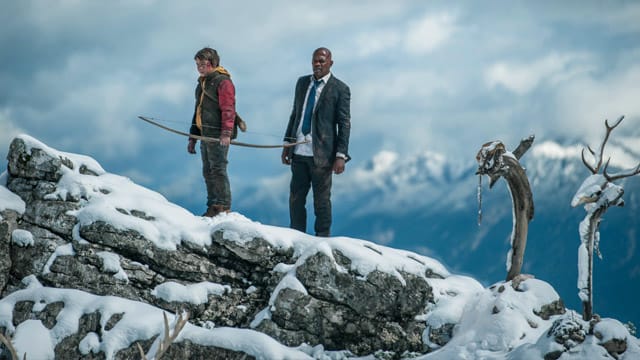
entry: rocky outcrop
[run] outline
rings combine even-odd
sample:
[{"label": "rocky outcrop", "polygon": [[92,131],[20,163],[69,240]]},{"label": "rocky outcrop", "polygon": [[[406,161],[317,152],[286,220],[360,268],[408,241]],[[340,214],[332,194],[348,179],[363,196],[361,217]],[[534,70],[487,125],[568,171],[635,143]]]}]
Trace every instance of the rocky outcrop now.
[{"label": "rocky outcrop", "polygon": [[[34,340],[51,342],[51,353],[40,358],[71,359],[139,359],[138,344],[152,358],[165,335],[164,326],[173,327],[179,314],[189,313],[188,323],[163,358],[180,359],[269,359],[346,358],[369,355],[381,358],[408,358],[430,353],[436,359],[456,358],[469,349],[500,353],[514,352],[531,357],[531,334],[546,333],[539,341],[546,358],[558,357],[582,344],[597,344],[598,348],[613,356],[640,351],[638,345],[612,331],[610,326],[592,325],[583,337],[582,330],[563,332],[568,326],[564,305],[550,285],[524,276],[486,289],[469,277],[451,275],[437,260],[351,238],[317,238],[291,230],[260,225],[236,213],[222,214],[212,219],[198,217],[170,203],[160,195],[107,172],[91,158],[59,152],[25,135],[13,140],[9,153],[5,187],[25,205],[0,209],[0,333]],[[472,329],[479,321],[489,333],[469,331],[466,336],[456,338],[456,332]],[[521,333],[496,336],[513,322]],[[162,323],[163,313],[170,314],[167,325]],[[7,351],[0,351],[0,358],[8,358]]]},{"label": "rocky outcrop", "polygon": [[[307,292],[287,288],[279,292],[274,300],[271,320],[263,321],[258,328],[291,345],[303,343],[320,343],[331,349],[348,349],[357,354],[367,354],[382,349],[401,353],[405,351],[425,351],[421,336],[425,328],[424,323],[415,321],[415,316],[422,313],[426,304],[433,301],[432,289],[424,279],[410,274],[402,274],[403,283],[398,278],[379,271],[372,272],[362,280],[360,274],[339,271],[339,267],[349,268],[348,258],[338,253],[334,254],[333,258],[325,254],[319,253],[308,259],[296,269],[296,276]],[[341,264],[333,259],[341,259],[348,262]]]},{"label": "rocky outcrop", "polygon": [[10,245],[11,235],[17,227],[17,219],[19,215],[14,211],[7,210],[0,212],[0,288],[4,289],[7,285],[11,268],[13,264],[10,253]]},{"label": "rocky outcrop", "polygon": [[[73,173],[80,178],[99,178],[106,173],[96,165],[81,163],[53,150],[36,148],[25,139],[16,138],[10,146],[7,187],[25,201],[24,214],[5,213],[0,224],[1,284],[3,297],[26,287],[22,280],[33,275],[44,287],[74,289],[102,296],[115,296],[146,303],[171,312],[188,310],[191,324],[254,328],[289,346],[322,344],[326,350],[348,350],[354,354],[363,355],[382,350],[402,353],[407,351],[424,352],[429,349],[421,342],[425,324],[415,319],[435,300],[429,278],[441,279],[448,275],[443,269],[426,267],[419,259],[411,260],[423,268],[422,273],[372,271],[365,273],[351,266],[352,260],[338,249],[332,249],[330,255],[318,250],[303,259],[291,247],[277,246],[258,236],[236,242],[226,232],[235,233],[220,226],[211,233],[211,240],[204,245],[184,239],[174,248],[159,247],[138,230],[101,220],[80,221],[78,214],[96,196],[109,196],[112,190],[100,181],[87,180],[95,188],[76,192],[61,189],[61,184],[73,180],[65,178],[65,174]],[[204,282],[224,285],[224,293],[208,293],[206,301],[199,303],[172,300],[157,296],[155,289],[162,284],[177,283],[185,286]],[[74,358],[80,341],[87,333],[103,331],[99,313],[88,313],[81,318],[78,334],[64,339],[56,348],[56,359]],[[55,312],[61,311],[65,304],[48,305],[45,311],[34,311],[33,302],[19,302],[13,315],[14,327],[22,320],[44,317],[55,324]],[[115,208],[123,217],[153,223],[156,219],[139,208]],[[11,240],[16,229],[31,234],[33,242],[29,244]],[[116,358],[124,358],[136,350],[132,347],[121,351]],[[301,286],[286,286],[288,276]],[[380,251],[369,245],[370,254],[380,256]],[[261,312],[271,313],[260,321],[255,320]],[[195,352],[194,345],[181,345]],[[115,267],[108,261],[114,257],[117,263]]]}]

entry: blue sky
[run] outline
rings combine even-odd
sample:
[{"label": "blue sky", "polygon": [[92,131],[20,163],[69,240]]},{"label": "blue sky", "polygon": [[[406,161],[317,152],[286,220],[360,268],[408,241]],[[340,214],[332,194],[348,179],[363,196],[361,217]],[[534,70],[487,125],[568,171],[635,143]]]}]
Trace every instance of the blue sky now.
[{"label": "blue sky", "polygon": [[[0,166],[5,167],[8,145],[14,136],[24,132],[59,150],[93,156],[107,171],[124,175],[173,199],[204,198],[199,156],[186,154],[186,139],[136,120],[142,114],[163,120],[165,125],[187,131],[192,115],[197,74],[192,55],[205,45],[218,49],[222,65],[229,69],[237,89],[237,111],[248,121],[249,131],[239,141],[266,144],[279,144],[291,109],[295,79],[310,72],[311,51],[322,45],[333,50],[333,73],[352,87],[352,133],[348,169],[363,165],[383,149],[406,155],[429,150],[472,161],[482,142],[499,139],[510,145],[532,133],[538,138],[572,138],[598,145],[603,131],[602,120],[626,115],[625,127],[638,127],[640,115],[640,1],[326,1],[322,2],[294,1],[60,1],[28,0],[0,2]],[[280,151],[231,148],[229,169],[235,196],[242,196],[242,188],[261,180],[288,175],[288,168],[280,164]]]}]

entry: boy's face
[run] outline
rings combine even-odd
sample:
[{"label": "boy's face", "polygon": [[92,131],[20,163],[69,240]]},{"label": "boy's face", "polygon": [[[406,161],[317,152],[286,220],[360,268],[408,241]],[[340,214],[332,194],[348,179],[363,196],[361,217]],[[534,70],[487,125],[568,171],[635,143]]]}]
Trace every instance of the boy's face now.
[{"label": "boy's face", "polygon": [[195,59],[197,70],[200,75],[200,76],[204,76],[208,74],[212,71],[213,71],[213,68],[210,61],[208,60]]}]

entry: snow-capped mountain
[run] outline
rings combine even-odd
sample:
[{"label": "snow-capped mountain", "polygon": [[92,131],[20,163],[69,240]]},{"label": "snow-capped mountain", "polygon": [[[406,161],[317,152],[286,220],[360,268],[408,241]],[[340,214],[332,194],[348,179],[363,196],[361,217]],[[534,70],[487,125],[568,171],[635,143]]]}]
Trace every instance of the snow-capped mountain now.
[{"label": "snow-capped mountain", "polygon": [[[512,226],[511,199],[505,182],[500,180],[489,190],[487,178],[482,179],[481,196],[482,204],[480,225],[478,221],[479,210],[477,165],[473,156],[462,161],[435,152],[423,152],[410,156],[382,151],[361,168],[352,167],[343,175],[334,177],[333,198],[334,212],[332,234],[367,238],[382,244],[403,248],[437,258],[455,271],[467,273],[488,284],[504,279],[506,272],[506,258]],[[530,224],[523,271],[538,277],[550,280],[567,304],[580,309],[580,301],[577,295],[577,251],[579,243],[578,225],[585,215],[584,209],[570,207],[571,199],[583,181],[590,173],[581,160],[581,152],[585,145],[572,142],[537,141],[519,161],[526,169],[534,198],[535,214]],[[611,208],[604,216],[600,228],[600,248],[602,259],[596,258],[594,269],[594,305],[596,313],[640,324],[640,311],[635,304],[640,292],[640,256],[637,251],[640,238],[640,176],[622,179],[617,182],[624,187],[625,208]],[[287,200],[288,176],[267,180],[255,188],[242,193],[238,202],[242,212],[257,220],[287,226]],[[611,156],[610,173],[630,168],[640,163],[640,137],[614,134],[606,145],[605,159]],[[592,161],[587,150],[585,159]],[[596,150],[600,144],[590,144]]]}]

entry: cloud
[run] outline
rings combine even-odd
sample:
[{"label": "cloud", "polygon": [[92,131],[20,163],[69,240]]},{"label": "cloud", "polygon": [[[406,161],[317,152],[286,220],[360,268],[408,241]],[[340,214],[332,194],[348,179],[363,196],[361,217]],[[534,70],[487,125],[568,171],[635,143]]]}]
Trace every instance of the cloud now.
[{"label": "cloud", "polygon": [[545,17],[550,21],[556,23],[569,24],[573,26],[582,27],[586,25],[592,28],[597,27],[609,33],[622,34],[633,34],[640,31],[640,24],[637,20],[640,16],[640,3],[634,1],[620,2],[613,4],[594,2],[587,2],[564,1],[562,2],[555,2],[550,7],[548,4],[538,3],[532,11],[543,12]]},{"label": "cloud", "polygon": [[15,124],[11,117],[11,112],[9,108],[0,109],[0,149],[8,149],[11,141],[18,135],[24,132],[22,129]]},{"label": "cloud", "polygon": [[[197,197],[198,196],[194,196],[194,188],[203,191],[200,197],[206,199],[206,195],[203,183],[201,165],[191,161],[185,168],[181,169],[181,175],[171,179],[170,182],[161,187],[159,191],[165,196],[169,198],[181,198],[185,199]],[[149,174],[138,172],[126,174],[140,184],[152,183],[152,179],[149,179]],[[139,180],[145,180],[142,182]],[[201,201],[203,204],[205,201]]]},{"label": "cloud", "polygon": [[546,141],[539,144],[532,149],[532,154],[535,156],[545,157],[553,159],[573,159],[580,158],[582,152],[584,148],[581,146],[563,146],[555,142],[551,141]]},{"label": "cloud", "polygon": [[559,131],[572,132],[584,137],[591,144],[598,144],[604,131],[604,120],[608,118],[610,122],[617,120],[623,114],[626,118],[620,126],[622,133],[624,128],[633,129],[640,124],[640,86],[640,65],[634,65],[627,68],[622,68],[604,76],[583,76],[568,83],[558,90],[557,101],[557,119],[563,119],[556,124]]},{"label": "cloud", "polygon": [[429,12],[419,18],[403,23],[399,23],[394,26],[387,26],[377,27],[357,33],[353,39],[355,46],[355,56],[362,58],[382,53],[392,57],[398,56],[394,52],[401,51],[409,56],[420,56],[434,51],[448,41],[458,29],[456,22],[456,16],[446,12]]},{"label": "cloud", "polygon": [[413,22],[409,26],[404,42],[404,48],[409,53],[418,55],[428,53],[433,51],[447,42],[452,37],[456,30],[456,18],[453,14],[445,13],[433,14],[429,13],[423,18]]},{"label": "cloud", "polygon": [[[266,2],[163,2],[136,0],[125,2],[99,2],[26,0],[4,4],[0,25],[0,141],[7,142],[13,133],[26,132],[53,147],[96,157],[113,172],[131,174],[152,188],[161,189],[176,197],[187,197],[182,188],[203,182],[198,171],[188,171],[176,152],[184,153],[184,140],[136,120],[140,113],[171,122],[166,124],[186,131],[193,112],[193,92],[197,75],[193,65],[193,53],[207,44],[220,50],[223,65],[231,71],[237,90],[238,112],[249,121],[249,132],[242,135],[242,141],[261,143],[279,142],[291,110],[296,77],[309,73],[311,52],[318,46],[328,46],[334,53],[334,74],[352,88],[351,168],[373,158],[380,150],[397,151],[400,156],[431,149],[456,157],[472,158],[482,142],[499,139],[513,145],[522,137],[534,132],[539,140],[593,132],[597,142],[604,117],[615,118],[622,112],[632,121],[638,111],[637,68],[640,58],[637,42],[638,25],[629,23],[640,6],[627,4],[605,9],[596,1],[573,3],[482,4],[470,1],[453,4],[443,1],[386,1],[348,2],[332,0],[322,4],[277,0]],[[233,150],[230,173],[245,185],[287,171],[279,162],[279,154],[266,151],[249,153]],[[193,179],[179,180],[165,176],[169,167]]]},{"label": "cloud", "polygon": [[490,66],[485,73],[485,78],[488,86],[491,88],[498,86],[502,86],[511,91],[520,95],[528,93],[542,83],[546,83],[551,86],[579,74],[590,70],[592,66],[584,65],[585,61],[588,57],[584,55],[574,54],[560,54],[554,53],[527,63],[503,62],[498,62]]},{"label": "cloud", "polygon": [[361,106],[367,109],[379,107],[393,108],[401,105],[416,108],[424,108],[424,105],[428,104],[434,94],[445,94],[454,92],[450,82],[441,75],[434,72],[428,69],[418,68],[399,69],[393,72],[393,76],[388,77],[383,83],[376,78],[364,79],[354,85],[356,96],[356,102],[362,102]]},{"label": "cloud", "polygon": [[360,57],[365,57],[374,55],[394,48],[401,42],[401,34],[396,29],[386,29],[384,30],[378,30],[371,32],[357,34],[355,40],[357,47],[356,55]]}]

